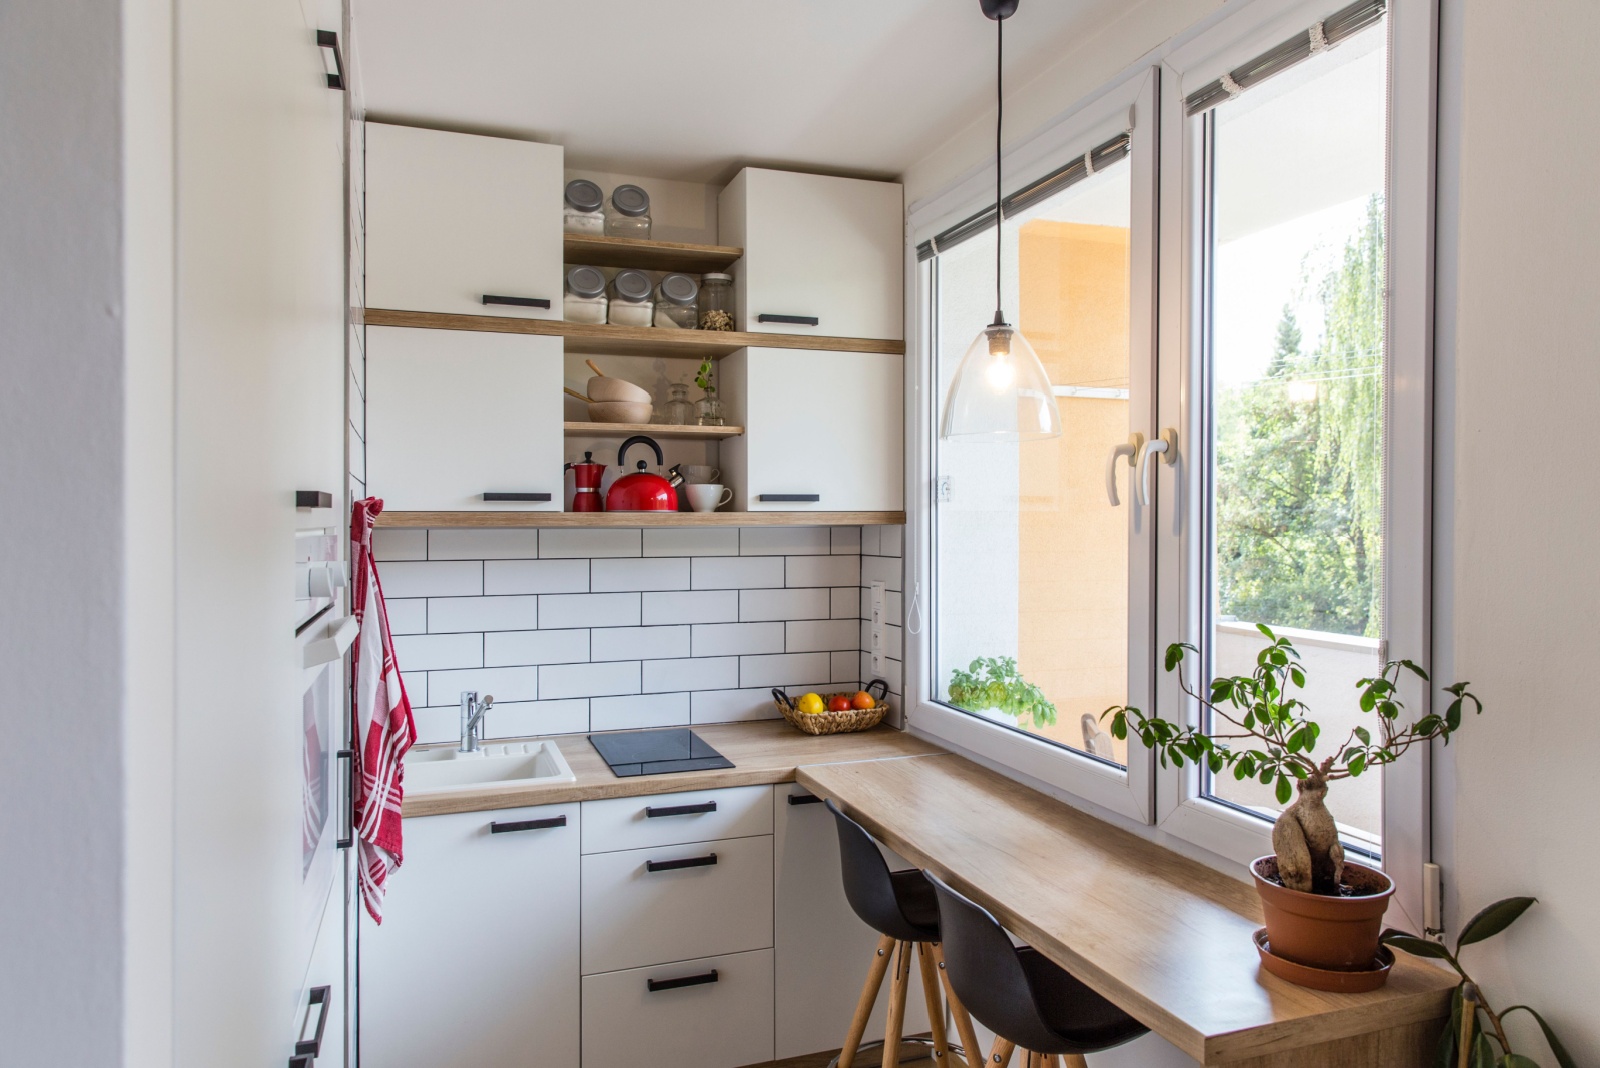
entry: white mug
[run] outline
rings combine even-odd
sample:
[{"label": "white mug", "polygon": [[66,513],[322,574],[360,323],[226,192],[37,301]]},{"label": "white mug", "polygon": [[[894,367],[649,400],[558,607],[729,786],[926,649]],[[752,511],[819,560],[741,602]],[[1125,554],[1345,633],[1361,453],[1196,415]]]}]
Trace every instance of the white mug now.
[{"label": "white mug", "polygon": [[718,468],[706,465],[687,465],[682,468],[685,478],[685,482],[690,485],[699,484],[711,484],[716,483],[721,474]]},{"label": "white mug", "polygon": [[732,500],[732,489],[718,484],[691,484],[686,487],[692,509],[696,512],[712,512]]}]

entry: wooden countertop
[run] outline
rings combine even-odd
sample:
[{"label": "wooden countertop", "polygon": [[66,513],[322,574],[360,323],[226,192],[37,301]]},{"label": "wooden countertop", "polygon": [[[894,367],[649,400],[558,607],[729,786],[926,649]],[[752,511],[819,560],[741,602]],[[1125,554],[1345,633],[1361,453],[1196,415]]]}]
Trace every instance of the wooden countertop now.
[{"label": "wooden countertop", "polygon": [[1401,953],[1383,990],[1343,996],[1297,987],[1262,972],[1251,935],[1263,920],[1254,887],[1118,829],[960,757],[945,755],[921,759],[801,766],[796,779],[814,793],[831,798],[895,851],[940,876],[994,913],[1008,928],[1202,1064],[1247,1062],[1333,1065],[1410,1064],[1412,1054],[1382,1045],[1376,1036],[1407,1034],[1412,1048],[1433,1021],[1447,1015],[1452,978]]},{"label": "wooden countertop", "polygon": [[410,817],[580,801],[794,781],[800,765],[880,760],[940,753],[940,748],[895,729],[882,726],[869,731],[825,736],[807,736],[780,720],[692,726],[695,733],[736,765],[730,769],[622,778],[615,776],[583,734],[553,736],[577,778],[574,783],[506,785],[497,784],[436,794],[406,796],[402,816]]}]

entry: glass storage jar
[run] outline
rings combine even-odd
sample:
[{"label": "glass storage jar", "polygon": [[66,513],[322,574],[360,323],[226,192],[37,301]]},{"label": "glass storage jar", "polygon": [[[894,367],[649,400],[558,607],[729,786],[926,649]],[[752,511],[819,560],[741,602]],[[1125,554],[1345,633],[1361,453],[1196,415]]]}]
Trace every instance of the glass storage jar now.
[{"label": "glass storage jar", "polygon": [[614,325],[648,327],[652,325],[654,305],[652,298],[653,286],[649,276],[640,270],[624,269],[616,274],[612,280],[607,322]]},{"label": "glass storage jar", "polygon": [[607,320],[606,278],[598,268],[587,266],[573,266],[567,272],[565,281],[564,316],[565,321],[592,324],[604,324]]},{"label": "glass storage jar", "polygon": [[624,184],[616,187],[606,204],[604,235],[640,239],[650,239],[651,229],[650,200],[645,190],[633,184]]},{"label": "glass storage jar", "polygon": [[696,424],[703,426],[724,426],[724,420],[720,398],[715,393],[708,393],[696,403]]},{"label": "glass storage jar", "polygon": [[656,289],[656,302],[654,316],[654,325],[662,328],[695,329],[698,325],[697,302],[699,284],[689,275],[677,273],[664,275]]},{"label": "glass storage jar", "polygon": [[681,426],[686,425],[694,425],[696,416],[694,404],[687,399],[688,385],[680,383],[669,384],[669,399],[662,409],[662,422],[667,425]]},{"label": "glass storage jar", "polygon": [[605,232],[604,195],[600,187],[590,180],[576,179],[567,183],[564,193],[564,231],[568,233],[594,235],[601,235]]},{"label": "glass storage jar", "polygon": [[699,310],[700,330],[732,330],[734,326],[733,280],[731,275],[723,273],[709,273],[702,276],[698,305]]}]

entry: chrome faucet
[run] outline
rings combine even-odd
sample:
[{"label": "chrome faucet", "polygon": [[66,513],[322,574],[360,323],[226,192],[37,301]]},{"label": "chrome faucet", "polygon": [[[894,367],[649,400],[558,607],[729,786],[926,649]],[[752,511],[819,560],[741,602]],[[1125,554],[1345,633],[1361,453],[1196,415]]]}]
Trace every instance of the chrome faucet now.
[{"label": "chrome faucet", "polygon": [[479,746],[481,722],[484,715],[492,705],[494,700],[493,695],[486,695],[480,703],[477,691],[462,691],[460,695],[461,723],[461,736],[459,752],[464,753],[476,752]]}]

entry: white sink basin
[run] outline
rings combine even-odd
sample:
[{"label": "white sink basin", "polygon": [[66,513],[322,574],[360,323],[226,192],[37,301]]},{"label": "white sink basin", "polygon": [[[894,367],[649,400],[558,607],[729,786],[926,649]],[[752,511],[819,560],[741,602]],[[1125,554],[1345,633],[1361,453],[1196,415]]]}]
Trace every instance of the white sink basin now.
[{"label": "white sink basin", "polygon": [[575,782],[575,776],[558,747],[551,741],[481,745],[475,753],[461,753],[453,747],[412,752],[405,759],[405,790],[408,795],[427,794],[485,786]]}]

